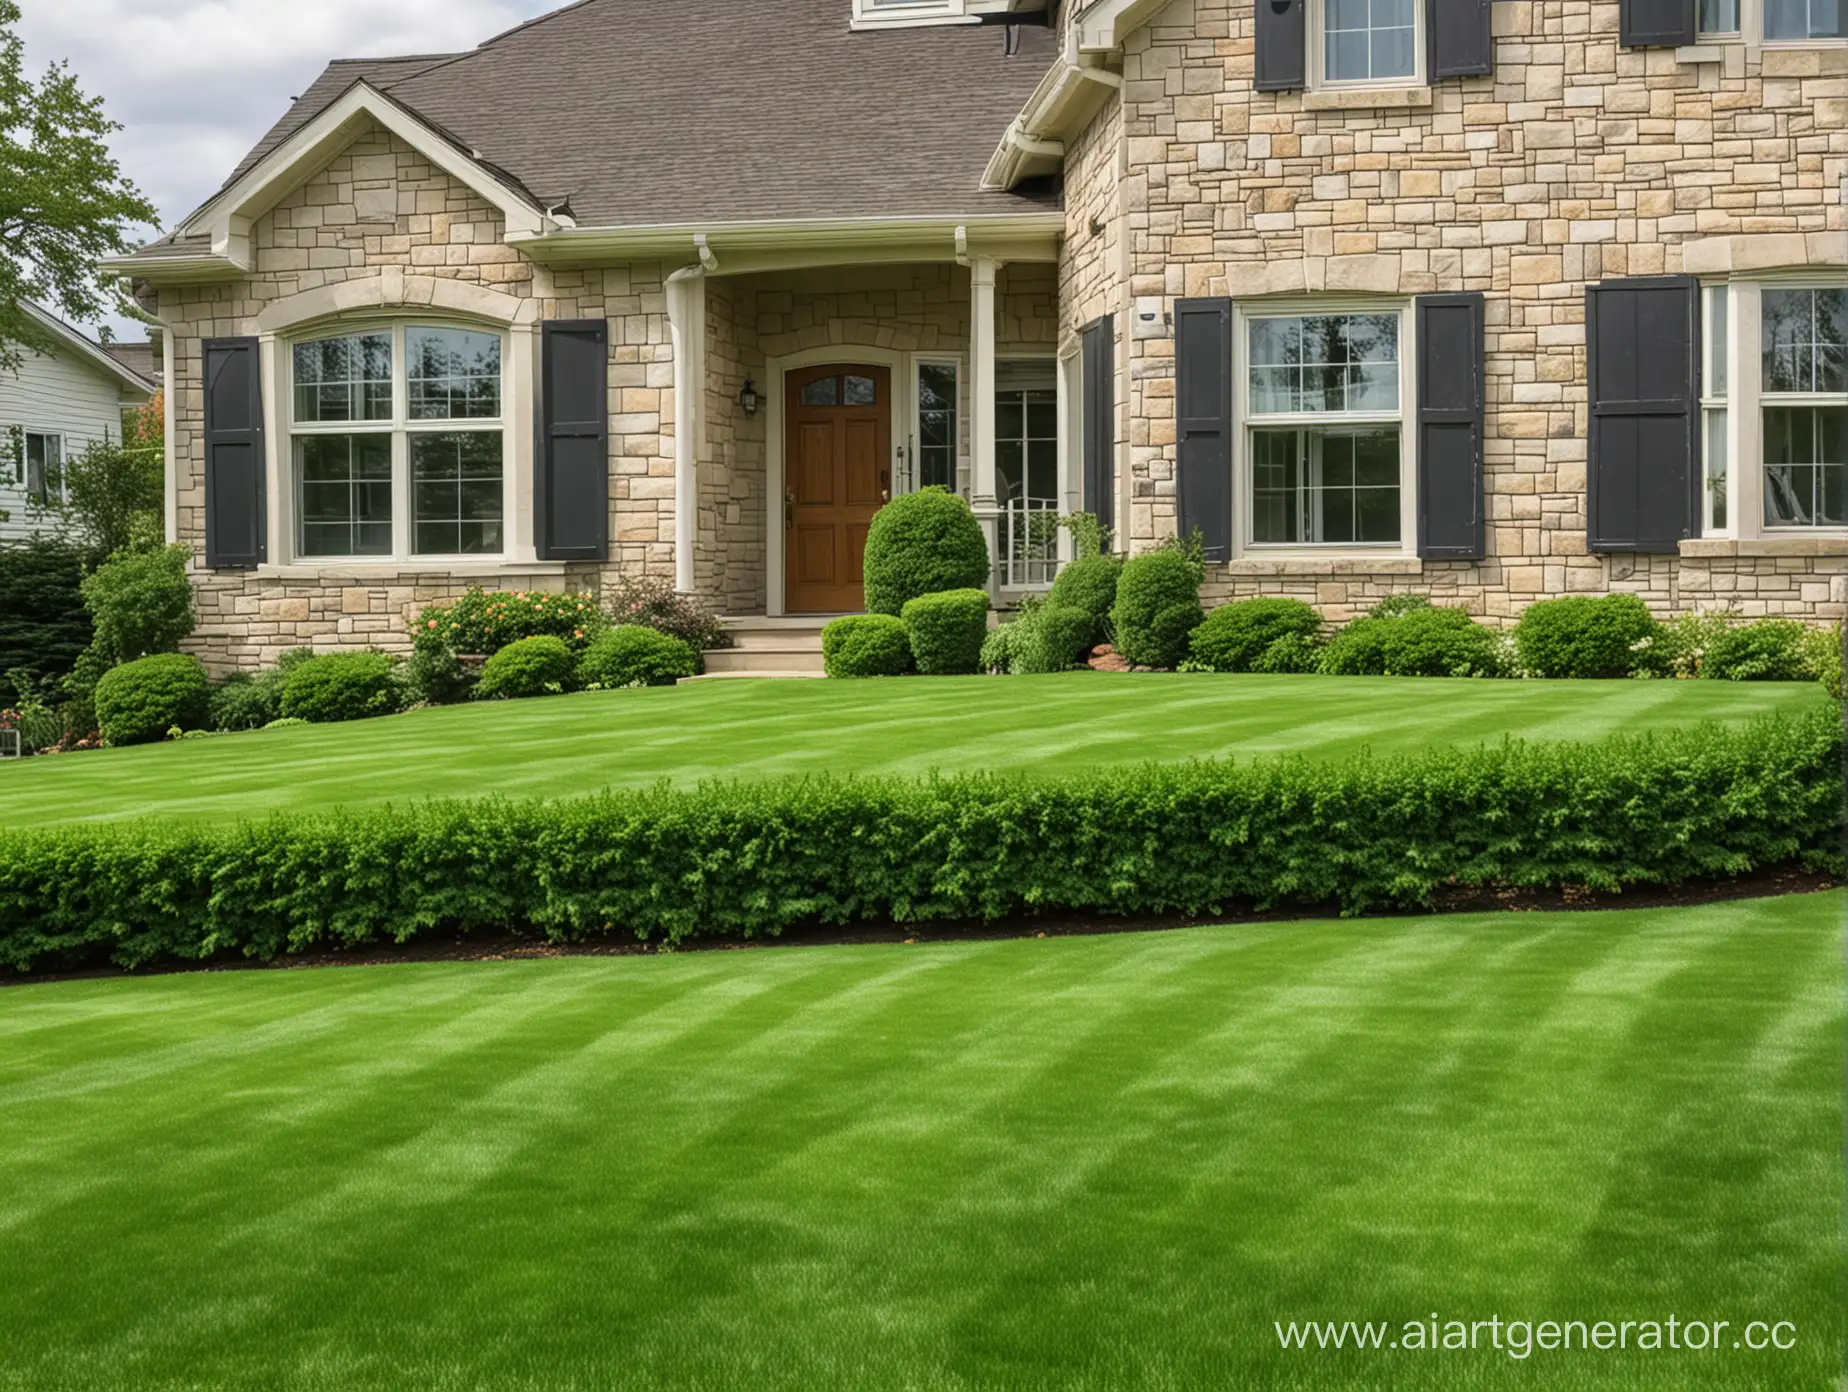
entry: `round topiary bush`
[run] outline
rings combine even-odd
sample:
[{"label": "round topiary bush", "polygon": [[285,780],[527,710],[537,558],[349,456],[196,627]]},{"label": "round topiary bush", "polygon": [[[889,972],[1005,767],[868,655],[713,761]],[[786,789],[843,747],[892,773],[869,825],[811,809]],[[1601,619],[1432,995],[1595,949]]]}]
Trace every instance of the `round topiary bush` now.
[{"label": "round topiary bush", "polygon": [[566,640],[548,634],[518,640],[505,646],[488,658],[474,692],[478,699],[525,698],[561,693],[571,688],[577,669],[577,660]]},{"label": "round topiary bush", "polygon": [[1641,599],[1624,593],[1601,597],[1579,596],[1536,602],[1525,611],[1515,630],[1516,647],[1523,670],[1535,677],[1573,679],[1615,679],[1655,669],[1662,630]]},{"label": "round topiary bush", "polygon": [[1703,656],[1699,672],[1702,678],[1742,681],[1803,681],[1815,679],[1818,674],[1811,653],[1810,629],[1793,619],[1771,619],[1727,628],[1713,637]]},{"label": "round topiary bush", "polygon": [[1438,606],[1420,606],[1405,611],[1396,619],[1386,620],[1381,642],[1384,675],[1406,677],[1499,677],[1507,674],[1508,664],[1500,634],[1475,622],[1463,610]]},{"label": "round topiary bush", "polygon": [[1340,628],[1321,651],[1316,669],[1321,674],[1339,676],[1377,676],[1385,673],[1385,639],[1387,631],[1396,619],[1365,617],[1353,621]]},{"label": "round topiary bush", "polygon": [[1201,565],[1178,549],[1165,548],[1134,557],[1123,565],[1111,619],[1115,650],[1131,664],[1144,667],[1173,668],[1186,658],[1191,635],[1204,619],[1198,592],[1203,578]]},{"label": "round topiary bush", "polygon": [[1096,619],[1086,611],[1076,607],[1049,602],[1026,614],[1012,626],[1015,630],[1010,649],[1009,671],[1016,675],[1023,675],[1066,671],[1074,666],[1079,656],[1092,646]]},{"label": "round topiary bush", "polygon": [[580,685],[614,689],[655,685],[669,685],[698,672],[699,656],[692,646],[675,636],[639,625],[622,625],[600,636],[578,660],[577,678]]},{"label": "round topiary bush", "polygon": [[1217,672],[1234,673],[1257,671],[1269,648],[1289,635],[1311,645],[1322,629],[1322,617],[1313,607],[1302,601],[1288,598],[1257,598],[1227,604],[1210,612],[1191,636],[1192,660]]},{"label": "round topiary bush", "polygon": [[864,548],[864,602],[869,613],[898,616],[909,601],[926,594],[985,586],[991,567],[985,537],[967,502],[942,487],[928,487],[889,501],[873,518]]},{"label": "round topiary bush", "polygon": [[869,614],[835,619],[823,631],[824,669],[830,678],[864,678],[903,675],[911,670],[913,659],[906,627],[901,619],[886,614]]},{"label": "round topiary bush", "polygon": [[1116,600],[1118,586],[1123,567],[1123,559],[1111,554],[1094,554],[1074,560],[1058,573],[1048,597],[1051,604],[1080,610],[1092,616],[1094,622],[1089,647],[1104,640],[1106,623]]},{"label": "round topiary bush", "polygon": [[920,596],[905,603],[902,613],[917,671],[924,675],[968,675],[979,671],[983,645],[988,635],[989,597],[982,589],[961,589]]},{"label": "round topiary bush", "polygon": [[403,696],[395,661],[381,652],[364,651],[319,656],[298,663],[290,669],[283,683],[280,707],[283,716],[315,723],[338,722],[392,714],[401,708]]},{"label": "round topiary bush", "polygon": [[163,740],[172,727],[189,728],[201,726],[208,720],[211,693],[205,670],[196,657],[183,654],[156,654],[115,667],[101,677],[94,692],[98,724],[108,745],[128,745]]}]

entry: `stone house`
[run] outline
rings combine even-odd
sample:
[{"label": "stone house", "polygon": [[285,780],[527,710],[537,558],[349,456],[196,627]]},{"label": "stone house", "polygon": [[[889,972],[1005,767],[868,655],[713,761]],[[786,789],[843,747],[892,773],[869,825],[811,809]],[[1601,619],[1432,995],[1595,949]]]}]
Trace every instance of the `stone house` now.
[{"label": "stone house", "polygon": [[1836,0],[752,0],[725,7],[586,0],[456,55],[334,63],[175,234],[113,264],[167,328],[170,533],[197,548],[202,650],[217,666],[252,665],[300,643],[401,645],[415,606],[469,587],[597,589],[618,574],[655,574],[739,617],[833,613],[858,608],[860,548],[870,516],[892,493],[938,483],[964,492],[991,535],[999,598],[1048,584],[1065,544],[1051,519],[1075,507],[1099,513],[1131,552],[1197,530],[1208,549],[1211,594],[1296,593],[1341,618],[1393,591],[1424,591],[1495,622],[1550,594],[1631,590],[1665,615],[1697,608],[1839,619],[1848,600],[1848,44]]}]

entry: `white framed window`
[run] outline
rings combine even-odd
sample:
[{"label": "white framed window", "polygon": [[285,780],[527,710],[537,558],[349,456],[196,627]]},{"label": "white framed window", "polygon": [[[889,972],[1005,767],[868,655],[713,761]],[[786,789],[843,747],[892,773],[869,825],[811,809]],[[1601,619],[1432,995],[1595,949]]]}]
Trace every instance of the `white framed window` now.
[{"label": "white framed window", "polygon": [[1766,286],[1760,288],[1760,405],[1763,454],[1763,524],[1766,529],[1848,528],[1848,287]]},{"label": "white framed window", "polygon": [[1703,534],[1716,537],[1727,534],[1729,523],[1729,417],[1730,287],[1723,284],[1703,288],[1703,363],[1701,394],[1701,418],[1703,473]]},{"label": "white framed window", "polygon": [[979,22],[977,15],[970,13],[966,0],[853,0],[853,28],[906,27],[940,24],[962,24]]},{"label": "white framed window", "polygon": [[293,552],[296,558],[313,561],[500,557],[506,549],[505,343],[501,332],[449,323],[369,324],[297,339],[287,349]]},{"label": "white framed window", "polygon": [[1766,43],[1799,42],[1848,38],[1848,4],[1841,0],[1762,0],[1763,38]]},{"label": "white framed window", "polygon": [[911,464],[910,488],[939,486],[960,492],[961,420],[961,393],[962,371],[959,359],[918,358],[915,363],[915,394],[914,451]]},{"label": "white framed window", "polygon": [[1741,33],[1741,16],[1742,0],[1699,0],[1697,11],[1697,33],[1702,38],[1737,38]]},{"label": "white framed window", "polygon": [[22,434],[16,470],[17,481],[32,502],[47,506],[64,502],[68,497],[67,483],[63,466],[65,455],[65,439],[61,433],[26,430]]},{"label": "white framed window", "polygon": [[1235,512],[1244,519],[1243,546],[1252,549],[1403,548],[1408,535],[1406,473],[1409,453],[1405,433],[1407,315],[1403,305],[1336,311],[1244,310],[1238,321],[1239,492]]},{"label": "white framed window", "polygon": [[1313,83],[1322,88],[1362,88],[1421,85],[1424,80],[1424,6],[1416,0],[1312,0],[1310,10]]}]

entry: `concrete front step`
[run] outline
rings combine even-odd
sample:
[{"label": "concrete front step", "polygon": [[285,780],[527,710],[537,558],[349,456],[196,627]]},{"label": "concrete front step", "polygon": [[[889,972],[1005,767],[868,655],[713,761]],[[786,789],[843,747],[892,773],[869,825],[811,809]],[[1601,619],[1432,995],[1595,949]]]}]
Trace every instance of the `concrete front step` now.
[{"label": "concrete front step", "polygon": [[743,615],[722,620],[733,641],[730,648],[708,650],[705,655],[706,676],[716,678],[755,676],[778,677],[823,676],[822,631],[832,616],[765,617]]},{"label": "concrete front step", "polygon": [[821,669],[800,671],[780,670],[767,670],[709,671],[702,675],[680,679],[678,684],[688,684],[724,680],[755,679],[777,679],[781,680],[824,679],[826,675]]}]

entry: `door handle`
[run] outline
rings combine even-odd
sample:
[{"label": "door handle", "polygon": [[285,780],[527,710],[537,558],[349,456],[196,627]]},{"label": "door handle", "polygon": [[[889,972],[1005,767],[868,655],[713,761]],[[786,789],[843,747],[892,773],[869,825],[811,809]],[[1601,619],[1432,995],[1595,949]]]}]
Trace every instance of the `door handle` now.
[{"label": "door handle", "polygon": [[786,490],[785,497],[785,518],[786,528],[793,528],[794,522],[794,516],[795,496],[792,490]]},{"label": "door handle", "polygon": [[881,500],[883,504],[891,501],[891,475],[889,469],[881,472]]}]

